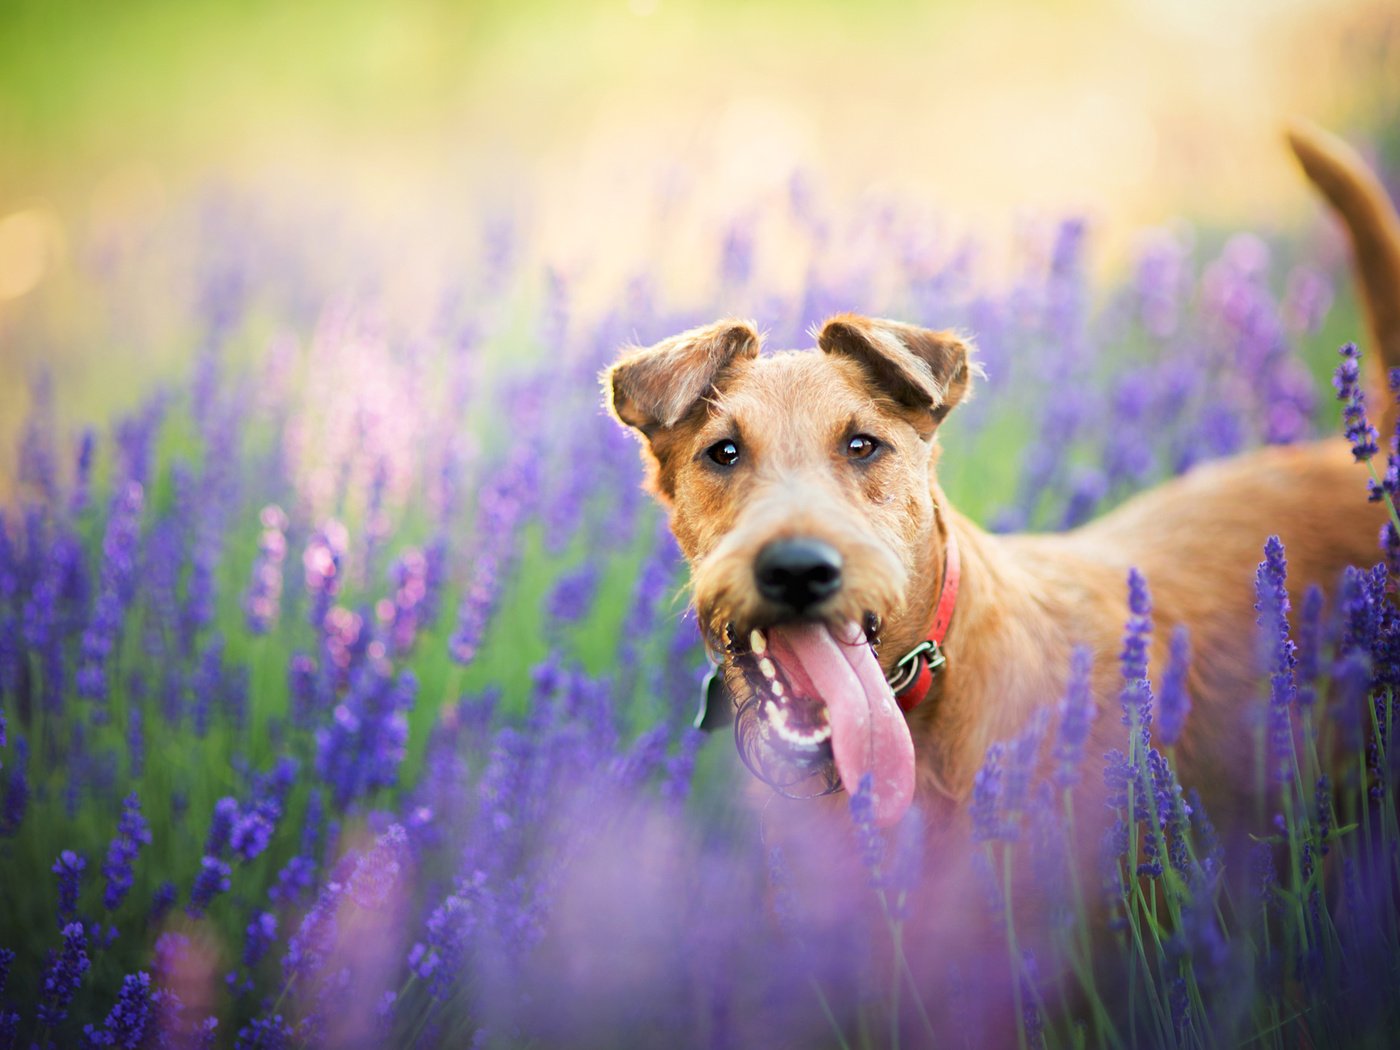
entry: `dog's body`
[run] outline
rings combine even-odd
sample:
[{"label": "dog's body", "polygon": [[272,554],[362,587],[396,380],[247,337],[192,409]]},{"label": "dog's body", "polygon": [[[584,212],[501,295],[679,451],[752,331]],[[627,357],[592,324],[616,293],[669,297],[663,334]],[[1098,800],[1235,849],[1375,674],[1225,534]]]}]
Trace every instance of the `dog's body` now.
[{"label": "dog's body", "polygon": [[[1267,536],[1278,533],[1285,546],[1293,601],[1312,583],[1331,591],[1345,566],[1373,564],[1385,509],[1366,500],[1366,475],[1342,440],[1266,449],[1204,466],[1139,496],[1090,525],[1059,535],[993,536],[949,507],[934,479],[937,424],[968,392],[975,368],[957,335],[849,315],[829,320],[817,337],[821,353],[788,352],[759,356],[757,332],[744,322],[722,322],[625,355],[605,377],[609,403],[619,419],[642,434],[651,487],[670,511],[672,527],[693,569],[696,606],[711,645],[748,669],[729,672],[736,691],[769,689],[767,717],[782,719],[784,738],[831,748],[843,781],[871,773],[879,821],[897,820],[915,791],[948,820],[959,819],[989,743],[1018,733],[1035,709],[1063,696],[1073,647],[1084,644],[1094,652],[1095,755],[1121,744],[1124,730],[1116,710],[1129,568],[1138,568],[1151,588],[1155,628],[1150,666],[1159,674],[1173,626],[1187,624],[1193,654],[1188,688],[1194,704],[1176,755],[1182,781],[1197,786],[1216,820],[1227,820],[1253,792],[1252,735],[1244,713],[1258,686],[1253,579]],[[1400,366],[1400,225],[1374,178],[1340,144],[1306,130],[1294,134],[1294,151],[1349,222],[1374,338],[1371,357]],[[943,587],[950,532],[960,554],[960,587],[935,690],[903,720],[872,670],[884,674],[925,635]]]}]

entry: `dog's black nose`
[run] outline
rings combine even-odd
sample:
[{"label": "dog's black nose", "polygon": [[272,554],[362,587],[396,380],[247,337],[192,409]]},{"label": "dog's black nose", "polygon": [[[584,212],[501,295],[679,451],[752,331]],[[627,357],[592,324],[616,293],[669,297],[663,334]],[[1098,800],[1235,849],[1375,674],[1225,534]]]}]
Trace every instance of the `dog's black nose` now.
[{"label": "dog's black nose", "polygon": [[837,591],[841,587],[842,559],[840,553],[828,544],[811,538],[790,538],[771,542],[761,549],[755,562],[754,571],[759,592],[770,601],[787,606],[797,612],[802,612],[819,603]]}]

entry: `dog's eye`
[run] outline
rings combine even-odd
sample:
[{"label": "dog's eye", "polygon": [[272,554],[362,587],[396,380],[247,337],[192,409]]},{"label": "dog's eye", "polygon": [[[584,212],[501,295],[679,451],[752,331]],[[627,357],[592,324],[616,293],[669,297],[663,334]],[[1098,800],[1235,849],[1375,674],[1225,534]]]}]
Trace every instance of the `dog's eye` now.
[{"label": "dog's eye", "polygon": [[740,452],[737,443],[729,439],[725,439],[715,443],[706,450],[706,454],[709,459],[720,466],[728,467],[732,466],[739,460]]},{"label": "dog's eye", "polygon": [[866,460],[872,456],[883,446],[876,438],[861,434],[850,438],[847,442],[845,448],[845,455],[851,460]]}]

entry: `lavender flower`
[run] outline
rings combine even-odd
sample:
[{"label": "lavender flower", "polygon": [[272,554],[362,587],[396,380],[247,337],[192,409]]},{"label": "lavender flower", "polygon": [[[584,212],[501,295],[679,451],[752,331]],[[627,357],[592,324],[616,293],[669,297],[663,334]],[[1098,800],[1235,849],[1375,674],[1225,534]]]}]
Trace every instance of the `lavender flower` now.
[{"label": "lavender flower", "polygon": [[1352,651],[1339,658],[1331,671],[1334,695],[1328,709],[1341,732],[1342,745],[1353,752],[1362,746],[1371,724],[1371,718],[1366,710],[1371,699],[1372,680],[1371,657],[1364,652]]},{"label": "lavender flower", "polygon": [[103,1029],[99,1033],[90,1024],[84,1028],[91,1045],[113,1046],[131,1050],[139,1050],[144,1044],[153,1013],[153,1001],[150,975],[143,971],[124,977],[121,991],[117,1002],[107,1016]]},{"label": "lavender flower", "polygon": [[1185,625],[1179,625],[1174,629],[1169,646],[1169,655],[1157,707],[1156,733],[1158,742],[1165,747],[1172,747],[1178,742],[1191,708],[1191,699],[1187,686],[1187,678],[1190,661],[1190,648],[1189,631]]},{"label": "lavender flower", "polygon": [[81,877],[86,865],[85,859],[71,850],[63,850],[50,871],[58,876],[59,897],[58,910],[58,924],[61,929],[72,923],[76,916]]},{"label": "lavender flower", "polygon": [[1275,906],[1279,889],[1279,881],[1271,844],[1266,841],[1257,841],[1251,848],[1249,863],[1251,889],[1255,898],[1267,913]]},{"label": "lavender flower", "polygon": [[914,805],[907,810],[894,830],[894,844],[885,885],[892,895],[890,918],[897,922],[909,917],[911,905],[911,896],[918,886],[923,867],[924,850],[927,831],[920,806]]},{"label": "lavender flower", "polygon": [[1006,746],[1000,742],[996,742],[988,747],[983,763],[974,778],[972,798],[970,805],[973,841],[980,842],[1001,838],[1002,826],[1000,812],[1000,800],[1002,789],[1002,761]]},{"label": "lavender flower", "polygon": [[768,849],[768,884],[772,893],[774,917],[782,934],[787,937],[796,938],[802,936],[797,921],[797,913],[791,877],[782,847],[774,842]]},{"label": "lavender flower", "polygon": [[216,896],[229,890],[231,885],[231,867],[216,857],[206,855],[201,860],[201,867],[192,888],[190,902],[187,910],[194,918],[202,915]]},{"label": "lavender flower", "polygon": [[1147,678],[1150,641],[1152,627],[1151,618],[1152,606],[1146,580],[1136,568],[1131,568],[1128,575],[1128,602],[1130,615],[1126,627],[1123,652],[1119,655],[1125,683]]},{"label": "lavender flower", "polygon": [[[1147,769],[1153,798],[1156,829],[1160,830],[1167,843],[1169,862],[1174,869],[1184,874],[1189,868],[1189,858],[1186,837],[1191,810],[1182,797],[1182,791],[1174,773],[1164,755],[1153,747],[1148,753]],[[1150,853],[1155,857],[1157,851],[1155,834],[1149,834]],[[1155,863],[1154,877],[1160,874],[1160,858]]]},{"label": "lavender flower", "polygon": [[275,943],[278,925],[276,916],[269,912],[263,911],[257,914],[247,926],[245,932],[245,940],[241,958],[243,965],[251,970],[265,955],[270,946]]},{"label": "lavender flower", "polygon": [[28,804],[30,789],[27,776],[28,754],[27,740],[21,736],[15,739],[15,757],[10,767],[5,790],[3,804],[0,808],[0,836],[12,836],[16,834],[23,820]]},{"label": "lavender flower", "polygon": [[[1373,478],[1367,480],[1369,501],[1378,503],[1388,500],[1393,503],[1400,498],[1400,432],[1389,436],[1386,468],[1379,481]],[[1391,368],[1388,377],[1388,385],[1392,398],[1400,400],[1400,368]],[[1388,551],[1393,549],[1393,526],[1388,530],[1383,527],[1382,536],[1382,547]],[[1396,426],[1400,431],[1400,420]]]},{"label": "lavender flower", "polygon": [[343,881],[332,878],[322,886],[315,904],[305,915],[296,932],[289,940],[282,962],[283,971],[289,979],[295,976],[304,983],[311,983],[322,971],[333,948],[337,926],[336,917],[346,887]]},{"label": "lavender flower", "polygon": [[455,976],[468,953],[471,935],[476,927],[476,915],[469,902],[463,897],[453,894],[443,900],[430,915],[426,923],[426,940],[415,943],[406,960],[408,967],[418,977],[427,982],[429,993],[435,999],[444,1000],[453,993]]},{"label": "lavender flower", "polygon": [[1152,625],[1150,596],[1145,579],[1136,568],[1131,568],[1128,577],[1129,599],[1129,617],[1125,627],[1124,647],[1120,655],[1121,671],[1124,683],[1120,696],[1123,724],[1140,731],[1145,745],[1148,738],[1152,716],[1152,692],[1147,676]]},{"label": "lavender flower", "polygon": [[873,784],[872,773],[866,772],[862,776],[856,790],[851,794],[849,806],[859,845],[861,862],[873,885],[878,888],[882,886],[884,855],[884,840],[874,822]]},{"label": "lavender flower", "polygon": [[239,818],[239,805],[236,799],[226,796],[216,801],[209,831],[204,848],[205,855],[218,856],[228,847],[235,824]]},{"label": "lavender flower", "polygon": [[91,964],[86,951],[87,939],[82,923],[73,922],[62,929],[63,947],[56,953],[51,952],[36,1016],[41,1025],[53,1026],[66,1019],[69,1006]]},{"label": "lavender flower", "polygon": [[1271,536],[1265,546],[1265,560],[1260,563],[1256,576],[1256,608],[1260,633],[1261,659],[1270,672],[1271,700],[1269,709],[1270,753],[1276,782],[1287,784],[1292,778],[1293,748],[1291,713],[1296,694],[1294,681],[1295,647],[1291,639],[1287,617],[1289,606],[1286,584],[1287,567],[1283,547],[1277,536]]},{"label": "lavender flower", "polygon": [[1338,350],[1342,358],[1334,373],[1333,382],[1338,400],[1345,402],[1343,411],[1346,437],[1352,444],[1352,452],[1358,462],[1369,461],[1378,451],[1378,433],[1367,418],[1361,381],[1358,349],[1354,343],[1346,343]]},{"label": "lavender flower", "polygon": [[399,766],[404,758],[408,734],[407,711],[412,707],[417,691],[417,679],[407,670],[391,683],[385,669],[370,664],[358,669],[345,700],[334,709],[332,723],[316,732],[316,768],[318,775],[331,787],[336,808],[343,809],[356,799],[374,790],[396,784]]},{"label": "lavender flower", "polygon": [[596,594],[599,573],[597,564],[588,560],[574,571],[561,577],[549,596],[547,605],[550,616],[556,621],[562,623],[576,622],[587,613]]},{"label": "lavender flower", "polygon": [[217,632],[209,637],[201,654],[191,685],[194,701],[192,715],[195,734],[201,739],[207,736],[217,704],[224,692],[223,639]]},{"label": "lavender flower", "polygon": [[1299,618],[1295,674],[1297,686],[1297,702],[1300,708],[1310,708],[1316,700],[1316,683],[1320,674],[1323,642],[1323,631],[1322,616],[1325,598],[1321,588],[1312,583],[1305,593]]},{"label": "lavender flower", "polygon": [[1006,753],[1007,761],[1004,768],[1000,802],[1002,813],[1003,837],[1010,839],[1017,837],[1020,821],[1031,799],[1031,783],[1037,768],[1039,751],[1049,720],[1049,710],[1041,707],[1030,717],[1025,727],[1010,743]]},{"label": "lavender flower", "polygon": [[304,582],[312,600],[309,616],[312,626],[320,631],[341,584],[341,563],[348,544],[348,532],[338,521],[331,520],[322,525],[313,535],[303,554]]},{"label": "lavender flower", "polygon": [[432,596],[431,585],[432,563],[429,556],[416,549],[408,549],[403,552],[391,567],[390,578],[394,588],[392,598],[381,599],[377,607],[377,616],[389,636],[395,654],[407,653],[413,646],[420,625],[432,612]]},{"label": "lavender flower", "polygon": [[175,901],[178,894],[177,888],[173,882],[167,880],[161,883],[153,893],[150,908],[148,924],[153,926],[158,925]]},{"label": "lavender flower", "polygon": [[157,982],[163,984],[171,983],[178,975],[187,957],[191,947],[189,938],[184,934],[173,931],[168,931],[158,935],[153,948],[153,967]]},{"label": "lavender flower", "polygon": [[277,903],[301,900],[314,886],[316,867],[314,860],[305,856],[295,856],[279,871],[274,883],[268,890],[269,899]]},{"label": "lavender flower", "polygon": [[[518,550],[519,524],[535,499],[539,470],[538,451],[530,442],[520,442],[498,473],[489,479],[480,494],[477,525],[478,549],[472,581],[459,608],[457,626],[449,643],[450,654],[458,663],[467,664],[473,660],[487,623],[494,612],[502,580],[508,574]],[[516,425],[526,425],[538,412],[537,406],[525,405]]]},{"label": "lavender flower", "polygon": [[244,609],[249,630],[256,634],[265,634],[278,618],[283,581],[282,570],[287,548],[285,535],[288,525],[287,515],[276,504],[270,504],[261,511],[260,520],[263,530],[260,537],[258,555],[252,571],[252,579],[244,598]]},{"label": "lavender flower", "polygon": [[407,851],[407,834],[401,825],[393,824],[376,841],[374,846],[357,864],[347,884],[347,894],[360,907],[371,911],[385,907],[400,876]]},{"label": "lavender flower", "polygon": [[280,812],[280,807],[271,799],[260,802],[250,809],[239,814],[230,831],[229,844],[234,853],[244,861],[249,861],[260,855],[267,847],[271,841]]},{"label": "lavender flower", "polygon": [[1188,1044],[1193,1026],[1192,1007],[1186,980],[1183,976],[1177,975],[1170,981],[1168,998],[1173,1027],[1178,1043]]},{"label": "lavender flower", "polygon": [[[1110,478],[1097,468],[1089,467],[1079,467],[1072,472],[1069,481],[1069,498],[1061,517],[1060,526],[1064,529],[1073,529],[1089,520],[1108,494],[1110,487]],[[1122,472],[1140,475],[1150,464],[1144,464],[1139,457],[1137,463]]]},{"label": "lavender flower", "polygon": [[1332,811],[1332,793],[1330,778],[1325,774],[1318,779],[1315,787],[1314,806],[1315,831],[1321,854],[1325,857],[1330,851],[1330,844],[1328,840],[1333,828]]},{"label": "lavender flower", "polygon": [[152,838],[149,826],[141,813],[138,795],[132,793],[124,802],[117,835],[112,841],[102,870],[107,883],[104,895],[104,904],[108,910],[115,910],[128,893],[133,883],[132,865],[139,853],[141,846],[150,844]]},{"label": "lavender flower", "polygon": [[131,780],[139,781],[144,774],[146,752],[144,716],[141,708],[133,704],[129,709],[128,716],[127,737],[128,772]]},{"label": "lavender flower", "polygon": [[295,1036],[295,1032],[279,1013],[269,1018],[256,1019],[238,1031],[234,1050],[291,1050]]},{"label": "lavender flower", "polygon": [[[141,485],[133,480],[114,493],[102,545],[103,559],[99,589],[91,618],[81,640],[79,667],[76,679],[79,694],[105,705],[108,691],[108,658],[115,645],[133,585],[140,517],[144,496]],[[105,714],[105,707],[99,707],[98,716]]]},{"label": "lavender flower", "polygon": [[315,712],[321,701],[316,661],[310,656],[299,652],[291,657],[288,668],[288,682],[290,693],[292,723],[299,728],[308,728],[313,724]]}]

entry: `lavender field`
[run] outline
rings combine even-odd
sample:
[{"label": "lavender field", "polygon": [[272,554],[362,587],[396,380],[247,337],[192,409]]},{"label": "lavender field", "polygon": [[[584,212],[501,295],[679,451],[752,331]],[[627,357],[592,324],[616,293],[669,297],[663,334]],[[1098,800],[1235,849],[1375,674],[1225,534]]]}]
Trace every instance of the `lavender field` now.
[{"label": "lavender field", "polygon": [[[1400,636],[1381,546],[1325,606],[1319,593],[1290,608],[1285,551],[1260,549],[1257,697],[1268,806],[1248,841],[1219,842],[1191,788],[1171,772],[1190,638],[1174,638],[1168,667],[1145,666],[1151,583],[1134,576],[1122,667],[1130,754],[1084,754],[1088,666],[1081,660],[1058,710],[990,750],[974,796],[971,839],[926,841],[918,807],[888,835],[873,828],[864,792],[841,797],[838,825],[798,856],[762,839],[754,794],[728,740],[689,728],[706,659],[685,601],[683,566],[660,516],[642,494],[635,443],[602,412],[596,376],[618,350],[729,313],[754,315],[773,345],[807,345],[806,328],[845,308],[974,332],[988,380],[944,432],[941,482],[960,508],[996,528],[1070,528],[1151,483],[1243,448],[1302,440],[1341,428],[1329,379],[1342,342],[1363,343],[1335,240],[1146,230],[1122,279],[1091,282],[1094,245],[1080,221],[1023,225],[1003,270],[896,198],[854,213],[827,209],[819,185],[795,179],[762,217],[741,210],[703,246],[708,301],[674,305],[642,251],[617,274],[543,268],[507,221],[466,222],[432,295],[401,295],[402,253],[344,220],[260,197],[203,193],[151,225],[89,230],[74,248],[76,278],[12,316],[6,336],[36,361],[49,348],[78,370],[32,369],[11,487],[0,498],[0,1047],[1051,1046],[1389,1046],[1400,1021],[1400,843],[1393,753]],[[1083,884],[1066,855],[1074,824],[1103,827],[1099,883]],[[953,853],[978,872],[976,891],[951,901],[930,889]],[[1076,812],[1074,785],[1107,777],[1117,809]],[[778,251],[804,275],[796,289],[770,281],[762,261]],[[1336,743],[1349,758],[1339,771],[1320,762]],[[1050,780],[1033,776],[1040,753],[1055,757]],[[102,389],[102,413],[72,391]]]}]

